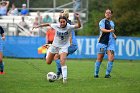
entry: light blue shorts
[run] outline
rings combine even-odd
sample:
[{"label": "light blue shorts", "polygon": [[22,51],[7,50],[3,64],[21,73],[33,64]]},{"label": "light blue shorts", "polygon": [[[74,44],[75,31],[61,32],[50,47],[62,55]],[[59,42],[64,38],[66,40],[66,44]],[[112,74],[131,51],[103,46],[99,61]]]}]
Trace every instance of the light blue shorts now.
[{"label": "light blue shorts", "polygon": [[107,51],[107,50],[111,50],[115,52],[115,43],[109,43],[108,45],[100,43],[97,43],[96,49],[97,47],[97,53],[105,54]]}]

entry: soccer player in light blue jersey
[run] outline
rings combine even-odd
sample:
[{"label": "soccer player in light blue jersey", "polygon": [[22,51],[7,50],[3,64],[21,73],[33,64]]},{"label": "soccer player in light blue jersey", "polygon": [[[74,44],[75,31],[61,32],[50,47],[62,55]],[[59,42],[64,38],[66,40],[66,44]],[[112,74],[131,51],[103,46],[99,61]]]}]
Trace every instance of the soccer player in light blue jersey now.
[{"label": "soccer player in light blue jersey", "polygon": [[[71,44],[68,48],[68,55],[71,54],[72,54],[77,50],[78,46],[77,45],[77,41],[75,36],[75,32],[73,29],[71,32],[71,36],[70,40]],[[59,56],[60,55],[56,55],[54,59],[56,63],[57,69],[57,78],[60,79],[61,79],[62,72],[61,67]],[[67,23],[71,24],[71,20],[68,19],[69,17],[69,13],[67,9],[65,9],[62,13],[62,14],[64,17],[65,15],[68,20]]]},{"label": "soccer player in light blue jersey", "polygon": [[101,65],[104,55],[107,54],[108,56],[108,62],[106,71],[105,78],[109,78],[111,77],[110,73],[112,70],[114,60],[115,44],[116,35],[114,33],[115,30],[114,29],[115,26],[113,21],[111,19],[113,12],[109,9],[108,8],[105,12],[105,18],[100,21],[99,24],[100,33],[99,40],[97,44],[97,59],[95,63],[95,67],[94,78],[98,78],[99,77],[98,73],[99,74],[100,65]]},{"label": "soccer player in light blue jersey", "polygon": [[[4,74],[4,64],[2,59],[3,59],[3,53],[2,52],[3,52],[3,41],[2,40],[5,40],[5,35],[4,35],[4,31],[3,28],[0,26],[0,34],[1,34],[1,39],[0,39],[0,76],[1,74]],[[1,39],[3,39],[1,40]]]}]

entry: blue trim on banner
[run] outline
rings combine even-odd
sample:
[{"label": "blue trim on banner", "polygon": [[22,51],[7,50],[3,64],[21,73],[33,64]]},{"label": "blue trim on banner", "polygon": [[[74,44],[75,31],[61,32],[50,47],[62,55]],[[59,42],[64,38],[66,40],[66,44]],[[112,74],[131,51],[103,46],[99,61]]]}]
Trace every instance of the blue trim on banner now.
[{"label": "blue trim on banner", "polygon": [[[38,54],[37,48],[44,44],[45,44],[45,37],[23,37],[7,36],[5,41],[4,48],[4,56],[9,57],[26,58],[42,58],[45,56],[42,54]],[[118,37],[117,41],[116,39],[116,44],[115,59],[121,59],[136,60],[140,60],[140,38],[136,37]],[[78,50],[73,54],[68,56],[68,58],[96,58],[97,56],[96,50],[97,36],[77,36],[78,48]],[[107,56],[104,57],[107,58]]]},{"label": "blue trim on banner", "polygon": [[44,44],[45,44],[45,38],[43,37],[27,37],[21,36],[23,37],[19,36],[21,37],[15,36],[17,37],[13,36],[15,37],[11,36],[7,36],[5,41],[4,48],[4,56],[9,57],[25,58],[42,58],[45,56],[43,55],[38,54],[38,50],[37,52],[38,47],[39,47]]}]

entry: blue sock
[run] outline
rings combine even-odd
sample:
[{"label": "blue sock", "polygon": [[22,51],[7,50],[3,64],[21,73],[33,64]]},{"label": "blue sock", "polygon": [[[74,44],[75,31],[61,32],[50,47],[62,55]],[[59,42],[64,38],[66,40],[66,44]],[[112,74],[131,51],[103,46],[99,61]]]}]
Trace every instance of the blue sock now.
[{"label": "blue sock", "polygon": [[4,65],[3,62],[0,62],[0,70],[2,73],[4,69]]},{"label": "blue sock", "polygon": [[95,64],[95,70],[94,75],[98,75],[101,63],[101,62],[96,61]]},{"label": "blue sock", "polygon": [[57,68],[57,74],[58,74],[62,73],[61,66],[59,58],[58,60],[55,60]]},{"label": "blue sock", "polygon": [[113,64],[113,62],[108,61],[106,73],[106,75],[109,75],[112,70]]}]

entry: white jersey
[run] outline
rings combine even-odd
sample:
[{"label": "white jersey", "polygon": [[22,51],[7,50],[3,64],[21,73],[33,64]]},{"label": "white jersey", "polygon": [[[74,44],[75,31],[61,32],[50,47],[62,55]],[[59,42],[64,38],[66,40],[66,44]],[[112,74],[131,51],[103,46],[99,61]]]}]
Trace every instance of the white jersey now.
[{"label": "white jersey", "polygon": [[67,23],[67,26],[65,28],[61,28],[60,25],[61,24],[51,24],[51,26],[54,30],[55,29],[56,32],[55,33],[54,40],[52,44],[53,46],[62,48],[65,47],[69,47],[70,45],[70,35],[73,28],[74,30],[75,25],[71,25]]}]

